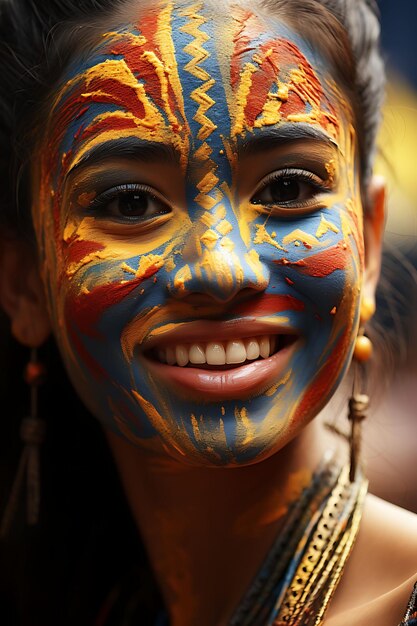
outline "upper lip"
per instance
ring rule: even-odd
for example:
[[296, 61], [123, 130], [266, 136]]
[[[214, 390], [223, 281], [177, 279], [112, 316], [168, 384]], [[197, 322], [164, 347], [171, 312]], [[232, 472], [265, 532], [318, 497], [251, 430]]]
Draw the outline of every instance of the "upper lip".
[[171, 324], [167, 324], [168, 327], [165, 333], [162, 327], [158, 327], [158, 336], [152, 336], [152, 330], [147, 337], [141, 344], [139, 348], [141, 352], [152, 350], [153, 348], [175, 344], [184, 343], [188, 344], [195, 343], [206, 343], [212, 341], [225, 341], [233, 339], [239, 339], [269, 335], [300, 335], [300, 331], [294, 327], [285, 325], [278, 321], [275, 324], [272, 318], [270, 321], [259, 321], [255, 318], [245, 317], [246, 318], [234, 319], [225, 321], [213, 320], [201, 320], [181, 323], [180, 321], [177, 328], [172, 329]]

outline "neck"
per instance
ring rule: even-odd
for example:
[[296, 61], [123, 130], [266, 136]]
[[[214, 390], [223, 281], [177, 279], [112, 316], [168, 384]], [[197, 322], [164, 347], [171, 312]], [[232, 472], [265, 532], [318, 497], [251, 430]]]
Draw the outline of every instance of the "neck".
[[240, 468], [196, 468], [185, 466], [170, 460], [152, 460], [138, 449], [114, 434], [108, 433], [108, 438], [132, 512], [144, 541], [173, 626], [225, 626], [262, 563], [279, 530], [289, 503], [297, 498], [302, 489], [307, 485], [328, 444], [319, 421], [315, 420], [294, 440], [278, 453], [258, 464]]

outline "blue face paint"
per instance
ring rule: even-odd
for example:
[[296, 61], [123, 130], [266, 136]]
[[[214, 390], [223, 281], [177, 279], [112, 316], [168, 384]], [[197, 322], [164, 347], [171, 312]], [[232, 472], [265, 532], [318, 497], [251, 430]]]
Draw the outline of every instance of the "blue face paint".
[[[135, 442], [198, 463], [231, 464], [255, 462], [279, 449], [326, 404], [349, 363], [357, 324], [363, 261], [361, 206], [354, 158], [355, 142], [348, 109], [333, 84], [325, 64], [304, 41], [275, 19], [266, 25], [256, 16], [233, 7], [226, 15], [215, 15], [202, 3], [199, 9], [170, 4], [141, 16], [140, 24], [106, 34], [100, 47], [79, 67], [73, 67], [53, 104], [42, 163], [41, 194], [47, 208], [36, 222], [58, 342], [71, 378], [83, 401], [104, 424]], [[230, 364], [219, 365], [225, 352]], [[198, 360], [218, 361], [208, 367]]]

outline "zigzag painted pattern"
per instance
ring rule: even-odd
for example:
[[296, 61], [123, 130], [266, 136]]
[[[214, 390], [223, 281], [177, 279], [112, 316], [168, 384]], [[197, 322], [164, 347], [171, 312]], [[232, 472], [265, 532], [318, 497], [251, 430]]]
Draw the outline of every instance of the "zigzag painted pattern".
[[208, 93], [216, 82], [201, 65], [211, 54], [203, 47], [205, 42], [211, 38], [199, 28], [207, 21], [205, 17], [198, 14], [202, 7], [202, 3], [196, 3], [180, 12], [181, 16], [190, 18], [190, 22], [181, 27], [181, 31], [193, 37], [193, 40], [184, 47], [184, 51], [192, 57], [183, 69], [204, 83], [194, 89], [191, 94], [191, 98], [199, 105], [198, 109], [193, 119], [201, 126], [197, 136], [203, 143], [197, 152], [206, 163], [208, 171], [198, 186], [199, 192], [195, 199], [198, 204], [207, 210], [213, 209], [223, 197], [222, 192], [217, 188], [214, 193], [214, 197], [210, 195], [219, 181], [215, 173], [218, 166], [210, 158], [212, 150], [205, 140], [218, 128], [206, 114], [215, 103]]

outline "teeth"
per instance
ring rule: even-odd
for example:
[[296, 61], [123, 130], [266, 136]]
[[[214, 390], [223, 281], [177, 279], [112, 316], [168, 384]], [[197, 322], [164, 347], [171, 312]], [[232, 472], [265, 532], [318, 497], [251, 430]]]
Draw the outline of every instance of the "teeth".
[[178, 365], [183, 367], [187, 365], [189, 361], [189, 352], [186, 346], [182, 345], [177, 345], [175, 349], [176, 359]]
[[244, 344], [241, 340], [235, 340], [227, 342], [226, 353], [226, 364], [236, 364], [245, 362], [247, 358], [246, 350]]
[[270, 337], [266, 336], [261, 338], [260, 343], [260, 356], [263, 358], [268, 358], [270, 354], [270, 343], [269, 338]]
[[252, 338], [247, 340], [246, 339], [245, 346], [248, 360], [252, 360], [257, 359], [260, 355], [260, 351], [259, 342], [255, 339]]
[[158, 349], [156, 354], [160, 362], [183, 367], [189, 364], [198, 365], [203, 364], [216, 365], [237, 364], [255, 360], [260, 357], [264, 359], [268, 357], [275, 352], [278, 345], [283, 345], [279, 343], [279, 337], [275, 336], [263, 336], [244, 339], [236, 339], [225, 342], [215, 342], [188, 344], [181, 344]]
[[224, 347], [222, 343], [210, 342], [206, 348], [206, 356], [207, 364], [214, 365], [222, 365], [226, 364], [226, 355]]
[[189, 352], [189, 359], [190, 363], [195, 364], [202, 364], [206, 363], [206, 356], [205, 351], [203, 346], [197, 344], [193, 344], [190, 349]]

